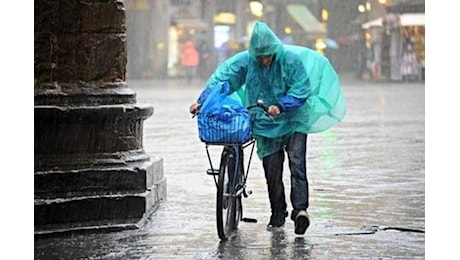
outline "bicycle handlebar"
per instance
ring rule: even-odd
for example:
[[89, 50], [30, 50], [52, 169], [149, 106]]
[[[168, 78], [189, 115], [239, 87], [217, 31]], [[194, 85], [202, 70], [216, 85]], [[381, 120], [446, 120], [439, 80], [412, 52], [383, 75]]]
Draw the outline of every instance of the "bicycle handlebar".
[[263, 100], [258, 99], [256, 103], [247, 107], [248, 110], [256, 107], [260, 107], [265, 111], [263, 112], [268, 113], [268, 107], [265, 106]]
[[265, 115], [270, 118], [274, 121], [274, 117], [268, 113], [268, 107], [264, 105], [264, 104], [263, 100], [259, 100], [261, 99], [257, 100], [256, 104], [250, 105], [248, 108], [247, 106], [248, 110], [252, 108], [259, 107], [261, 107], [263, 110]]

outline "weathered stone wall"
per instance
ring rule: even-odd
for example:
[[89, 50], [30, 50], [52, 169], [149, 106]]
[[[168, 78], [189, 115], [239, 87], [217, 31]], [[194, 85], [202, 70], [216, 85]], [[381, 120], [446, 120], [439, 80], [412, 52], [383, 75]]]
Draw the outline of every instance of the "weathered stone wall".
[[35, 1], [35, 32], [34, 47], [35, 105], [66, 104], [89, 104], [93, 105], [108, 104], [135, 103], [135, 93], [130, 90], [125, 83], [126, 65], [126, 38], [125, 15], [122, 1], [108, 0], [91, 1], [71, 0], [60, 1], [50, 0]]

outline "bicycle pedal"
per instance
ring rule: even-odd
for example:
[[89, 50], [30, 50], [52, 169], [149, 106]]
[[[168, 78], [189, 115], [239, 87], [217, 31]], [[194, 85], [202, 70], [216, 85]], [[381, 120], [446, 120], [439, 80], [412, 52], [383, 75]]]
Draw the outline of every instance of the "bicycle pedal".
[[243, 223], [244, 222], [253, 223], [257, 223], [257, 219], [251, 218], [242, 218]]
[[248, 191], [245, 190], [243, 194], [246, 199], [248, 196], [252, 194], [252, 190], [246, 190]]
[[208, 169], [206, 173], [209, 175], [219, 175], [219, 170], [215, 169]]

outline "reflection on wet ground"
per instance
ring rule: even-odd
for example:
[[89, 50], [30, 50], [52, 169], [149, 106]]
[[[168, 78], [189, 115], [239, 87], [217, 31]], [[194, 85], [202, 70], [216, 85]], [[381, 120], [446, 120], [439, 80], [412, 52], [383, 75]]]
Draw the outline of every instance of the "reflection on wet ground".
[[[257, 158], [253, 159], [248, 184], [253, 193], [249, 198], [243, 200], [246, 217], [257, 218], [257, 223], [240, 223], [239, 229], [231, 239], [220, 243], [215, 226], [215, 181], [205, 173], [208, 163], [204, 146], [198, 139], [196, 121], [188, 114], [188, 107], [195, 99], [201, 90], [200, 86], [183, 87], [180, 82], [168, 82], [134, 81], [129, 83], [131, 88], [138, 93], [138, 103], [151, 103], [155, 111], [153, 116], [144, 122], [144, 147], [150, 156], [159, 156], [163, 158], [168, 193], [167, 198], [142, 229], [108, 233], [75, 234], [35, 238], [35, 259], [425, 259], [425, 127], [424, 85], [420, 83], [406, 84], [391, 83], [369, 84], [344, 84], [344, 92], [349, 107], [344, 121], [327, 132], [310, 135], [308, 147], [308, 170], [311, 200], [309, 212], [312, 218], [312, 223], [305, 236], [295, 236], [293, 222], [288, 220], [283, 228], [271, 232], [266, 230], [269, 214], [268, 197], [261, 164]], [[288, 170], [284, 177], [287, 192], [290, 192]]]

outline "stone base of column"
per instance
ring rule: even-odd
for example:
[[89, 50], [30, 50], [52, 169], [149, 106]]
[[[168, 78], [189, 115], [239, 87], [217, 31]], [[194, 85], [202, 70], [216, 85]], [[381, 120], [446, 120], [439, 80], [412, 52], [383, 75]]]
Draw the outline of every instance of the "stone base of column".
[[69, 231], [86, 230], [99, 230], [103, 229], [112, 230], [138, 228], [142, 226], [146, 217], [159, 206], [160, 202], [166, 198], [166, 181], [163, 175], [163, 161], [159, 157], [150, 161], [128, 167], [102, 168], [103, 169], [91, 168], [68, 171], [35, 172], [35, 188], [36, 194], [34, 202], [35, 206], [35, 234], [44, 234]]
[[142, 122], [153, 113], [153, 108], [134, 105], [114, 105], [110, 106], [76, 107], [35, 106], [35, 135], [34, 214], [35, 234], [40, 235], [61, 232], [93, 230], [104, 230], [108, 231], [141, 227], [147, 218], [159, 205], [162, 200], [166, 199], [166, 182], [163, 172], [163, 160], [159, 158], [150, 158], [142, 148]]

